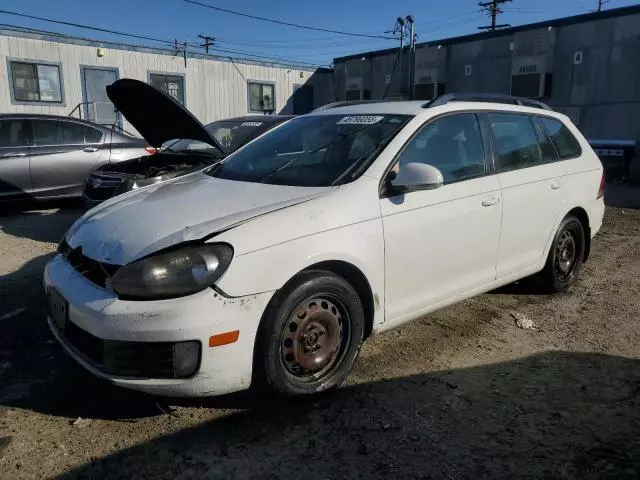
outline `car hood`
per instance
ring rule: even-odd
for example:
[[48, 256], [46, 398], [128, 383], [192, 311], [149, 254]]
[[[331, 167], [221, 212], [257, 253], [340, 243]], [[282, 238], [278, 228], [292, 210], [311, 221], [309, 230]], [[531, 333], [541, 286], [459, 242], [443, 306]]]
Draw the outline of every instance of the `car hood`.
[[122, 265], [168, 247], [184, 242], [200, 240], [215, 233], [247, 221], [258, 216], [316, 198], [340, 187], [297, 187], [233, 181], [214, 178], [201, 172], [184, 176], [118, 196], [89, 211], [74, 224], [66, 234], [65, 239], [71, 248], [82, 247], [83, 255], [101, 262], [117, 265]]
[[125, 117], [150, 145], [157, 147], [170, 140], [177, 139], [188, 139], [201, 141], [214, 147], [224, 154], [220, 144], [209, 134], [204, 125], [178, 102], [173, 98], [148, 84], [135, 79], [123, 78], [106, 87], [107, 94], [117, 110]]

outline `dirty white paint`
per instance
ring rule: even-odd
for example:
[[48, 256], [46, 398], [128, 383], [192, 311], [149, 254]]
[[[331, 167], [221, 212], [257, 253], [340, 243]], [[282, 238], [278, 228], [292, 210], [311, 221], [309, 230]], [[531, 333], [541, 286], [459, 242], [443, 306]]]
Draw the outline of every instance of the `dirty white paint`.
[[[596, 198], [603, 167], [582, 135], [563, 114], [504, 104], [454, 102], [425, 110], [415, 103], [387, 103], [380, 107], [371, 104], [337, 108], [331, 114], [353, 116], [374, 114], [377, 107], [396, 114], [413, 112], [414, 116], [359, 179], [339, 187], [313, 188], [272, 185], [215, 179], [200, 172], [116, 197], [78, 219], [65, 238], [72, 247], [81, 246], [84, 254], [97, 260], [121, 264], [181, 242], [215, 235], [208, 241], [229, 243], [234, 249], [234, 258], [216, 285], [225, 296], [210, 289], [183, 298], [153, 301], [122, 301], [114, 293], [91, 284], [58, 255], [45, 269], [44, 286], [54, 286], [68, 301], [71, 321], [96, 336], [105, 339], [143, 341], [170, 341], [200, 339], [206, 346], [209, 336], [239, 329], [239, 342], [203, 351], [202, 368], [194, 378], [185, 380], [125, 379], [108, 377], [72, 353], [87, 369], [120, 385], [163, 395], [198, 395], [225, 393], [249, 387], [254, 345], [259, 322], [273, 294], [298, 272], [319, 262], [342, 261], [361, 271], [375, 296], [373, 325], [376, 332], [391, 328], [435, 310], [530, 275], [542, 269], [558, 226], [568, 212], [579, 206], [587, 213], [592, 236], [600, 229], [604, 211], [603, 198]], [[433, 116], [477, 109], [555, 116], [567, 124], [582, 146], [582, 154], [575, 158], [452, 183], [440, 187], [381, 198], [379, 188], [388, 167], [406, 142]], [[529, 259], [516, 271], [499, 268], [520, 261], [525, 253]], [[526, 233], [520, 249], [510, 249], [514, 237]], [[540, 204], [553, 206], [553, 215], [541, 215]], [[499, 198], [499, 202], [484, 202], [488, 198]]]

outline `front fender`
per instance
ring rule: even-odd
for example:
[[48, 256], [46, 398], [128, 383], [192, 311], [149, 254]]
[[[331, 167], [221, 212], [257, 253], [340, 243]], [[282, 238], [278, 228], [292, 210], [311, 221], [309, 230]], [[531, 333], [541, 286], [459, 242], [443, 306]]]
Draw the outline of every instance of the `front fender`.
[[281, 288], [299, 272], [317, 263], [328, 261], [342, 261], [357, 267], [366, 277], [371, 287], [374, 298], [378, 298], [380, 303], [375, 310], [374, 325], [384, 320], [384, 248], [382, 222], [380, 218], [373, 219], [306, 236], [234, 257], [228, 270], [217, 283], [217, 287], [228, 296], [242, 296], [277, 290]]

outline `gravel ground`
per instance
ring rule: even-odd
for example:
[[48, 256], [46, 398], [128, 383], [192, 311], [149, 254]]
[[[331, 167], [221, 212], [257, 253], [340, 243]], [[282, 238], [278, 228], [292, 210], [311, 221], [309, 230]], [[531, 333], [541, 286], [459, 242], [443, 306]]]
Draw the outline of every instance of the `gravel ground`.
[[[347, 386], [311, 400], [278, 401], [242, 394], [196, 401], [166, 401], [118, 389], [88, 375], [63, 354], [46, 328], [40, 278], [43, 265], [53, 254], [56, 243], [80, 212], [74, 209], [31, 211], [0, 218], [0, 478], [221, 478], [577, 478], [640, 478], [640, 210], [608, 208], [604, 225], [577, 283], [567, 295], [540, 295], [516, 284], [453, 306], [367, 341]], [[512, 311], [528, 316], [537, 326], [534, 330], [517, 329]]]

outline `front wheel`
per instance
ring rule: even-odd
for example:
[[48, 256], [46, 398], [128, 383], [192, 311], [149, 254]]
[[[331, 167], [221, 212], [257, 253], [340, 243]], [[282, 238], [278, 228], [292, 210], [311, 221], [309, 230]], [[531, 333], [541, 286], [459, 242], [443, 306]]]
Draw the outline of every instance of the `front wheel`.
[[553, 292], [561, 292], [566, 291], [575, 279], [582, 265], [584, 257], [586, 243], [584, 229], [581, 223], [577, 218], [571, 216], [565, 218], [561, 223], [556, 234], [547, 259], [544, 269], [538, 274], [538, 278], [541, 282], [544, 288]]
[[355, 290], [345, 279], [330, 272], [317, 270], [300, 273], [286, 288], [277, 293], [266, 315], [257, 341], [256, 362], [257, 380], [271, 391], [288, 395], [305, 395], [327, 390], [340, 385], [345, 380], [359, 353], [364, 333], [364, 312], [361, 300]]

